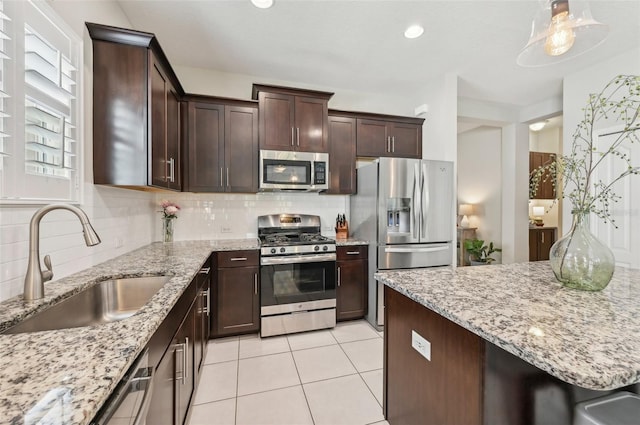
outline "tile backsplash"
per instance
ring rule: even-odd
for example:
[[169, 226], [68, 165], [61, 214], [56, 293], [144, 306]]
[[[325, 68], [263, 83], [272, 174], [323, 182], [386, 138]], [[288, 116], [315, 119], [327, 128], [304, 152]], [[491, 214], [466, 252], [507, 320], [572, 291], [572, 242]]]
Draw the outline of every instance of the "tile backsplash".
[[[67, 211], [52, 211], [43, 218], [40, 227], [40, 260], [47, 254], [51, 255], [55, 280], [87, 268], [155, 241], [161, 240], [162, 227], [159, 203], [165, 198], [180, 204], [181, 210], [175, 223], [174, 240], [187, 240], [250, 238], [257, 236], [257, 215], [287, 213], [315, 214], [321, 217], [323, 235], [334, 236], [335, 217], [339, 213], [349, 215], [349, 196], [323, 195], [312, 193], [205, 194], [157, 192], [146, 192], [87, 184], [85, 188], [84, 203], [80, 206], [86, 213], [102, 240], [102, 244], [92, 247], [86, 247], [82, 235], [82, 229], [76, 216]], [[0, 211], [0, 301], [7, 299], [22, 293], [28, 257], [29, 221], [38, 207], [32, 206], [1, 206]]]
[[[174, 240], [228, 239], [257, 237], [257, 216], [269, 214], [290, 213], [313, 214], [321, 216], [322, 234], [335, 237], [335, 219], [338, 213], [348, 215], [349, 201], [348, 196], [325, 195], [314, 193], [274, 193], [242, 194], [222, 194], [168, 193], [156, 194], [156, 203], [159, 204], [164, 198], [180, 205], [181, 209], [174, 224]], [[159, 212], [155, 222], [156, 240], [160, 240], [162, 228]]]

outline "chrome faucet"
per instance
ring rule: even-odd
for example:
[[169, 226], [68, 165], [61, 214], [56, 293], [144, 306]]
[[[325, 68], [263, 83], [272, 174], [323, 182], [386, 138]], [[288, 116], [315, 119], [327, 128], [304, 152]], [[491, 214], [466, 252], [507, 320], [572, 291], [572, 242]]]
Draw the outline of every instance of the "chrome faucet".
[[28, 266], [25, 278], [24, 289], [24, 297], [25, 301], [30, 301], [42, 298], [44, 297], [44, 282], [51, 280], [53, 276], [51, 261], [49, 254], [45, 256], [44, 261], [47, 270], [43, 272], [40, 265], [39, 248], [39, 228], [41, 219], [50, 211], [58, 209], [65, 209], [71, 211], [79, 218], [83, 228], [85, 242], [87, 246], [93, 246], [99, 244], [101, 240], [91, 225], [85, 212], [79, 208], [66, 204], [49, 204], [36, 211], [30, 221], [29, 253]]

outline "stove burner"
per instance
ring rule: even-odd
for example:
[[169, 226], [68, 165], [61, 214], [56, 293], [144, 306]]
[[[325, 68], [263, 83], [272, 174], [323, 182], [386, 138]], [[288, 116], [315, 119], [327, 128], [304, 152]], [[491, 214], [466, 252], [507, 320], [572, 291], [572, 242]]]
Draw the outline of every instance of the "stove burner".
[[290, 242], [290, 238], [283, 234], [273, 234], [269, 235], [265, 235], [264, 240], [266, 243], [273, 244], [286, 244]]
[[321, 235], [322, 234], [302, 233], [299, 238], [301, 241], [308, 242], [324, 242], [329, 240], [328, 238]]

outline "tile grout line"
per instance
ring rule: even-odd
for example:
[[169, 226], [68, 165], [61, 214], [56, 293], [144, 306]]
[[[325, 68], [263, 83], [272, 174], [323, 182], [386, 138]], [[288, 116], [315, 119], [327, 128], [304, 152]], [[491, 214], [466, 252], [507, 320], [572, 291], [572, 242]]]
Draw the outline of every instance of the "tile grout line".
[[296, 368], [296, 372], [298, 376], [298, 378], [300, 382], [300, 386], [303, 392], [303, 397], [304, 395], [306, 406], [307, 404], [307, 409], [311, 418], [312, 424], [315, 425], [315, 420], [307, 396], [299, 371], [297, 363], [293, 354], [293, 350], [291, 348], [291, 344], [290, 344], [288, 336], [285, 338], [287, 339], [287, 343], [289, 347], [292, 359], [294, 363], [294, 367]]
[[[366, 381], [363, 377], [361, 372], [358, 369], [346, 352], [342, 346], [342, 343], [339, 343], [338, 345], [354, 368], [361, 379], [370, 393], [381, 408], [382, 410], [382, 404], [380, 403], [370, 387], [369, 386]], [[369, 339], [364, 339], [359, 341], [372, 340], [375, 338], [371, 338]], [[357, 341], [349, 341], [352, 342], [359, 342]], [[365, 371], [365, 373], [367, 372], [371, 372], [369, 371]], [[384, 412], [383, 414], [383, 419], [384, 417]], [[379, 369], [375, 369], [373, 370], [377, 370]]]

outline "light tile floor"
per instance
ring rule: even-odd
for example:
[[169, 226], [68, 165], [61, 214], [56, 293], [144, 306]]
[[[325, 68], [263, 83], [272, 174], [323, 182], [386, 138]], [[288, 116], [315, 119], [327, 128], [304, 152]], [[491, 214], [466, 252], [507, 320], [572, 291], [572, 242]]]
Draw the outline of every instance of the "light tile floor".
[[339, 323], [334, 329], [260, 339], [257, 334], [209, 341], [208, 351], [191, 414], [189, 425], [287, 425], [335, 425], [339, 424], [358, 425], [388, 425], [382, 415], [382, 367], [383, 345], [382, 333], [375, 331], [365, 320]]

